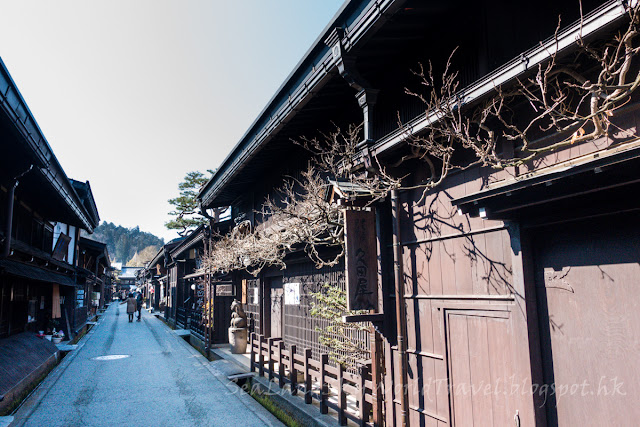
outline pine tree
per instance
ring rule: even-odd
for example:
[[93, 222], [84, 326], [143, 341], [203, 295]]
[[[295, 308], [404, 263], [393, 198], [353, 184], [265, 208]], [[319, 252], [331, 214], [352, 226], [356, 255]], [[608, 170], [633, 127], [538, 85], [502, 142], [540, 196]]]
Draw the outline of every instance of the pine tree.
[[[175, 207], [169, 214], [173, 219], [165, 223], [166, 228], [172, 230], [178, 230], [178, 234], [182, 236], [186, 235], [188, 231], [192, 230], [207, 222], [206, 218], [199, 214], [196, 197], [200, 188], [211, 178], [203, 173], [198, 171], [193, 171], [186, 174], [184, 181], [180, 183], [178, 187], [180, 192], [179, 196], [167, 201]], [[213, 175], [214, 171], [208, 170], [209, 175]]]

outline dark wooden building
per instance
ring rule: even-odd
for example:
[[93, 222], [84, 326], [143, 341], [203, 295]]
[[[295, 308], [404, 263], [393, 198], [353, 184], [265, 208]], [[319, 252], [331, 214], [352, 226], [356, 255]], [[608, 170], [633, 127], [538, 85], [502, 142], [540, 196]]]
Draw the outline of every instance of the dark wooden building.
[[[239, 297], [237, 284], [232, 281], [229, 275], [221, 274], [211, 275], [203, 268], [201, 262], [205, 249], [211, 238], [211, 226], [216, 230], [216, 235], [228, 232], [231, 224], [229, 220], [217, 221], [212, 220], [211, 224], [203, 225], [192, 231], [186, 236], [166, 244], [141, 272], [140, 276], [145, 295], [150, 298], [150, 304], [154, 310], [163, 312], [166, 322], [180, 329], [188, 329], [191, 333], [191, 343], [205, 351], [212, 344], [228, 343], [227, 329], [231, 318], [231, 304], [234, 298]], [[215, 320], [210, 323], [209, 318]]]
[[[177, 271], [178, 267], [171, 256], [171, 250], [181, 243], [182, 239], [175, 239], [161, 247], [153, 259], [141, 270], [139, 275], [142, 286], [146, 288], [146, 297], [150, 299], [150, 304], [155, 311], [162, 312], [165, 319], [168, 323], [174, 326], [176, 325], [177, 305], [177, 292], [176, 288], [177, 280]], [[176, 280], [170, 280], [175, 274]]]
[[100, 221], [89, 184], [68, 179], [3, 63], [0, 62], [0, 146], [2, 154], [0, 158], [0, 232], [3, 248], [0, 260], [0, 338], [27, 331], [32, 332], [54, 328], [64, 330], [67, 336], [73, 335], [86, 324], [91, 290], [86, 281], [78, 276], [80, 229], [91, 233]]
[[[596, 46], [630, 25], [628, 4], [615, 1], [582, 1], [584, 20], [577, 4], [562, 2], [444, 2], [355, 0], [346, 2], [198, 196], [204, 208], [231, 206], [233, 215], [255, 223], [255, 213], [287, 176], [298, 176], [310, 155], [290, 140], [330, 130], [332, 121], [340, 126], [364, 122], [364, 140], [359, 154], [363, 159], [370, 155], [405, 179], [405, 189], [375, 205], [379, 264], [377, 322], [383, 349], [374, 356], [371, 384], [379, 393], [365, 402], [372, 405], [374, 423], [390, 425], [625, 425], [640, 415], [636, 397], [640, 392], [640, 375], [634, 359], [640, 337], [639, 294], [640, 257], [638, 182], [638, 96], [634, 93], [623, 106], [610, 113], [611, 128], [606, 135], [556, 148], [514, 168], [469, 167], [449, 174], [438, 186], [425, 192], [423, 184], [430, 176], [423, 161], [409, 161], [394, 170], [399, 160], [411, 154], [411, 137], [424, 135], [438, 119], [420, 100], [405, 93], [405, 87], [417, 90], [421, 83], [412, 72], [423, 62], [441, 73], [456, 46], [452, 67], [459, 71], [456, 97], [466, 110], [494, 97], [498, 87], [536, 76], [538, 65], [546, 66], [551, 59], [573, 65], [590, 61], [578, 55], [580, 37]], [[264, 269], [257, 278], [239, 272], [233, 277], [250, 314], [252, 331], [284, 342], [285, 347], [311, 348], [316, 361], [324, 351], [318, 342], [315, 319], [308, 314], [307, 291], [327, 282], [343, 287], [344, 264], [322, 271], [294, 254], [286, 269]], [[299, 285], [299, 305], [282, 305], [285, 284]], [[259, 343], [260, 371], [265, 358], [284, 357]], [[511, 105], [515, 120], [527, 120], [525, 104]], [[552, 133], [534, 143], [543, 147], [567, 136]], [[500, 156], [519, 150], [504, 143]], [[637, 58], [629, 73], [638, 74]], [[375, 388], [377, 374], [385, 385]]]
[[110, 259], [106, 244], [82, 237], [80, 237], [79, 243], [78, 276], [79, 280], [84, 279], [87, 285], [87, 291], [89, 299], [89, 305], [94, 315], [99, 308], [103, 308], [105, 304], [111, 302], [113, 289], [112, 286], [112, 270], [110, 266]]

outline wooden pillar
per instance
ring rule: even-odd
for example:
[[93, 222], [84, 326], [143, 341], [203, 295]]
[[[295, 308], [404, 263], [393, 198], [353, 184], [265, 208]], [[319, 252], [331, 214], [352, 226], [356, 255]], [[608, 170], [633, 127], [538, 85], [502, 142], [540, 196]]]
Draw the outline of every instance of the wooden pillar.
[[284, 366], [282, 354], [284, 349], [284, 343], [282, 340], [278, 341], [278, 360], [279, 366], [278, 366], [279, 388], [283, 388], [285, 384], [285, 368]]
[[264, 337], [261, 333], [259, 336], [259, 349], [258, 353], [259, 367], [258, 366], [259, 371], [258, 371], [260, 377], [264, 376], [264, 356], [263, 349]]
[[363, 365], [360, 369], [360, 375], [359, 394], [358, 398], [360, 423], [361, 426], [366, 426], [369, 420], [369, 412], [367, 411], [366, 396], [366, 378], [368, 374], [370, 369], [370, 365]]
[[383, 355], [382, 346], [382, 338], [372, 325], [371, 330], [371, 353], [372, 369], [371, 367], [372, 383], [373, 419], [374, 425], [383, 425], [383, 410], [382, 391], [380, 386], [382, 380], [381, 376]]
[[307, 348], [304, 350], [305, 364], [304, 362], [305, 376], [305, 404], [312, 404], [311, 387], [312, 381], [310, 372], [310, 368], [309, 361], [311, 358], [311, 349]]
[[290, 345], [290, 357], [289, 361], [291, 392], [292, 396], [297, 394], [297, 371], [295, 365], [296, 345]]
[[250, 336], [250, 372], [255, 372], [255, 357], [254, 342], [255, 338], [254, 337], [255, 333], [251, 331]]
[[273, 380], [274, 376], [274, 368], [273, 363], [274, 361], [272, 355], [273, 343], [274, 339], [272, 338], [268, 338], [268, 350], [267, 354], [268, 360], [268, 377], [269, 381]]
[[328, 412], [327, 400], [328, 396], [328, 388], [326, 378], [326, 366], [328, 363], [328, 354], [322, 354], [320, 358], [320, 382], [321, 386], [320, 395], [320, 410], [321, 414], [327, 414]]
[[344, 367], [342, 364], [338, 364], [338, 378], [337, 376], [338, 384], [339, 401], [338, 420], [341, 426], [347, 425], [347, 420], [345, 414], [347, 403], [346, 395], [343, 388], [344, 382]]

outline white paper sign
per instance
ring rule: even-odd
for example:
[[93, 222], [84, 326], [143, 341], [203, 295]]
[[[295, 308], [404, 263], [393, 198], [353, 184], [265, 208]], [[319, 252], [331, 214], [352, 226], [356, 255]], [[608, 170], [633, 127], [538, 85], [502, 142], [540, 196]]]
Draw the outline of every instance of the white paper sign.
[[284, 283], [284, 297], [285, 305], [300, 305], [300, 283]]
[[254, 293], [253, 298], [253, 303], [254, 305], [258, 305], [259, 304], [259, 300], [258, 289], [257, 287], [255, 288], [253, 288]]

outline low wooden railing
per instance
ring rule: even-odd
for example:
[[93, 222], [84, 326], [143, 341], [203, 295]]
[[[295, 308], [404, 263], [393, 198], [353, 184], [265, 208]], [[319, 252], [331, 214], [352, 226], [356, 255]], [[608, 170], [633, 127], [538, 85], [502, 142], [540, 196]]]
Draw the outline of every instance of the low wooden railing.
[[181, 307], [178, 307], [176, 311], [176, 327], [182, 328], [186, 328], [187, 324], [187, 314], [188, 314], [186, 309]]
[[[280, 387], [290, 384], [291, 394], [295, 395], [300, 391], [304, 392], [304, 400], [306, 404], [311, 404], [313, 398], [319, 401], [321, 413], [327, 414], [329, 406], [337, 411], [340, 425], [347, 425], [347, 418], [363, 426], [368, 423], [371, 406], [373, 402], [370, 363], [365, 364], [360, 367], [357, 375], [346, 371], [342, 365], [330, 364], [328, 354], [322, 354], [319, 361], [312, 358], [312, 352], [310, 348], [299, 349], [294, 345], [285, 345], [281, 338], [266, 338], [260, 334], [250, 333], [250, 360], [251, 372], [258, 372], [259, 377], [267, 375], [270, 381], [277, 379]], [[357, 410], [350, 409], [347, 404], [348, 395], [356, 401]], [[319, 384], [319, 392], [313, 392], [313, 383]], [[330, 401], [330, 396], [337, 396], [337, 403]], [[299, 373], [303, 374], [300, 383], [297, 378]]]
[[205, 326], [202, 322], [203, 315], [201, 310], [192, 310], [190, 313], [190, 319], [189, 326], [190, 332], [200, 339], [204, 341], [205, 337], [206, 330]]

